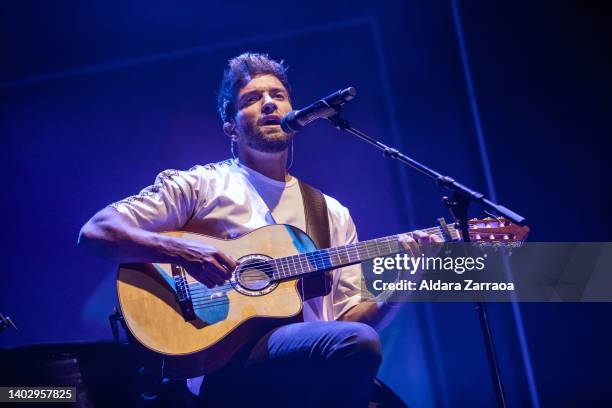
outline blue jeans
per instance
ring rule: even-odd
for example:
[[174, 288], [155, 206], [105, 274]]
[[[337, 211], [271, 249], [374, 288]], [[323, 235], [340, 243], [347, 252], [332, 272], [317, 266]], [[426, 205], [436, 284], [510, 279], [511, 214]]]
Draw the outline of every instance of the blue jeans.
[[218, 372], [206, 377], [201, 390], [200, 399], [205, 407], [227, 407], [232, 406], [259, 407], [367, 407], [374, 379], [381, 361], [380, 342], [376, 331], [365, 324], [350, 322], [305, 322], [282, 326], [268, 333], [235, 362]]

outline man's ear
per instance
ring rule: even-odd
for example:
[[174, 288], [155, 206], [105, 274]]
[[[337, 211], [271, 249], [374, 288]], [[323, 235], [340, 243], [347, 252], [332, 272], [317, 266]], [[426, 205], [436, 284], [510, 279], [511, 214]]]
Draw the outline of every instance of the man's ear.
[[231, 138], [235, 141], [237, 139], [237, 135], [235, 133], [235, 125], [233, 121], [231, 122], [225, 122], [223, 125], [223, 131], [226, 135], [227, 136]]

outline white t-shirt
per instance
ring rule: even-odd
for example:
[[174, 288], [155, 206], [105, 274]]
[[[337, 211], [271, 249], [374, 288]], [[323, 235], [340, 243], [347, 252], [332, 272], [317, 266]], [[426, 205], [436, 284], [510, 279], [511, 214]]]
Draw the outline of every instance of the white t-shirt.
[[[287, 183], [271, 179], [249, 168], [235, 160], [230, 159], [216, 164], [198, 165], [187, 171], [167, 170], [159, 174], [154, 184], [142, 190], [139, 194], [110, 205], [131, 219], [141, 228], [152, 231], [164, 231], [181, 230], [201, 233], [221, 238], [235, 238], [262, 226], [276, 223], [293, 225], [305, 231], [305, 218], [302, 197], [297, 179], [291, 177]], [[328, 295], [304, 301], [304, 321], [330, 321], [336, 319], [367, 296], [369, 292], [362, 292], [362, 272], [358, 264], [333, 271], [332, 289]], [[324, 195], [328, 212], [331, 247], [357, 242], [356, 230], [348, 210], [333, 198]]]

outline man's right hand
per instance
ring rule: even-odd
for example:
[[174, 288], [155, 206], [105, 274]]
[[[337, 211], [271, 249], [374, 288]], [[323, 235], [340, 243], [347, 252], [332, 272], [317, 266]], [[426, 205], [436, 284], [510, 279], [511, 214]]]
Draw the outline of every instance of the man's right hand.
[[239, 262], [233, 258], [214, 247], [191, 240], [177, 239], [177, 246], [174, 248], [179, 250], [174, 254], [178, 259], [178, 263], [185, 268], [190, 275], [210, 288], [224, 284], [226, 280], [230, 279], [232, 272], [237, 266]]
[[111, 260], [120, 263], [136, 263], [140, 262], [171, 263], [181, 265], [194, 277], [210, 288], [222, 284], [230, 277], [238, 262], [216, 248], [194, 241], [161, 234], [140, 228], [129, 218], [110, 207], [106, 207], [93, 216], [81, 229], [78, 242], [79, 246], [86, 247]]

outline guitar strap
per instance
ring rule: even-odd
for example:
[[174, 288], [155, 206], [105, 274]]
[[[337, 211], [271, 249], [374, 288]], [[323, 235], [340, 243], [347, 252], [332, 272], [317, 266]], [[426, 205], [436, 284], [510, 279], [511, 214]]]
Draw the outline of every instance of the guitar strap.
[[[322, 192], [306, 183], [298, 179], [298, 183], [301, 191], [305, 215], [306, 228], [306, 232], [313, 240], [319, 249], [328, 248], [331, 246], [330, 239], [330, 229], [326, 203]], [[308, 299], [329, 294], [331, 290], [332, 282], [332, 275], [330, 271], [325, 273], [308, 276], [302, 280], [304, 299]]]

